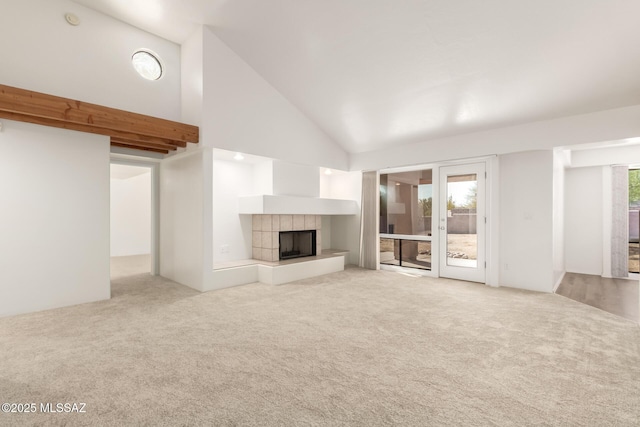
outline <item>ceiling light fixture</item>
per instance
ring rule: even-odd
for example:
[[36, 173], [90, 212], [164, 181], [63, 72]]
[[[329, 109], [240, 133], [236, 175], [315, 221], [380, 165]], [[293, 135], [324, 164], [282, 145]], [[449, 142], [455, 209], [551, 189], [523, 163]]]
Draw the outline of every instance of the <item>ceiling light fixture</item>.
[[163, 74], [163, 67], [158, 55], [147, 49], [139, 49], [131, 56], [132, 64], [135, 70], [144, 78], [148, 80], [157, 80], [161, 78]]
[[66, 13], [65, 15], [65, 19], [67, 22], [68, 23], [73, 26], [77, 26], [81, 23], [80, 18], [76, 15], [72, 13]]
[[236, 153], [233, 158], [238, 161], [240, 161], [244, 159], [244, 156], [240, 153]]

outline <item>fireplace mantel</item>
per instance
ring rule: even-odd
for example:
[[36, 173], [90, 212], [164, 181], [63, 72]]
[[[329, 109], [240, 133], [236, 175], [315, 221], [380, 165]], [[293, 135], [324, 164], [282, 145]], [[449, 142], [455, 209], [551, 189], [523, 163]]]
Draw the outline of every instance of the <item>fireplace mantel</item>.
[[244, 196], [239, 198], [239, 214], [289, 214], [312, 215], [356, 215], [359, 211], [357, 203], [352, 200], [333, 199], [305, 197], [268, 195], [259, 195], [255, 196]]

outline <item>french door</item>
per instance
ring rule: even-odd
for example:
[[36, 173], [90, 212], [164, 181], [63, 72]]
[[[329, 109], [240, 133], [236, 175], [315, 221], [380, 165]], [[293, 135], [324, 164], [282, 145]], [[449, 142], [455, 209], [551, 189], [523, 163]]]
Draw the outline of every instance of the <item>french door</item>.
[[437, 227], [439, 235], [439, 276], [456, 279], [485, 283], [486, 279], [485, 247], [486, 225], [485, 207], [486, 197], [486, 176], [484, 163], [440, 167], [440, 193], [439, 200], [440, 212]]

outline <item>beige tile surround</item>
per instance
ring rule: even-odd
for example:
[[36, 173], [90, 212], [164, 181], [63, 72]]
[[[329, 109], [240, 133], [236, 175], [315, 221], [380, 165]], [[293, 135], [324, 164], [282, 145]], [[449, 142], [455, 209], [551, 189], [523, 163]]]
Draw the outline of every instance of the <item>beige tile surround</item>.
[[252, 255], [254, 259], [273, 262], [279, 260], [279, 231], [293, 231], [316, 230], [316, 253], [321, 254], [321, 215], [268, 215], [254, 214], [252, 217]]

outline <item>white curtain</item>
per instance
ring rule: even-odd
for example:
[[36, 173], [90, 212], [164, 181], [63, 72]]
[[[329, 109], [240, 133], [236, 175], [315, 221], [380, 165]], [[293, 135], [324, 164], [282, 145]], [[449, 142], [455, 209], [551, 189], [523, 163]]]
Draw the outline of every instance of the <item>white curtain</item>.
[[377, 171], [363, 172], [362, 195], [361, 229], [360, 250], [360, 257], [359, 266], [368, 269], [378, 270], [378, 244], [377, 240], [378, 234], [378, 204], [379, 192]]
[[628, 215], [628, 166], [611, 166], [612, 180], [612, 208], [611, 261], [612, 277], [628, 277]]

